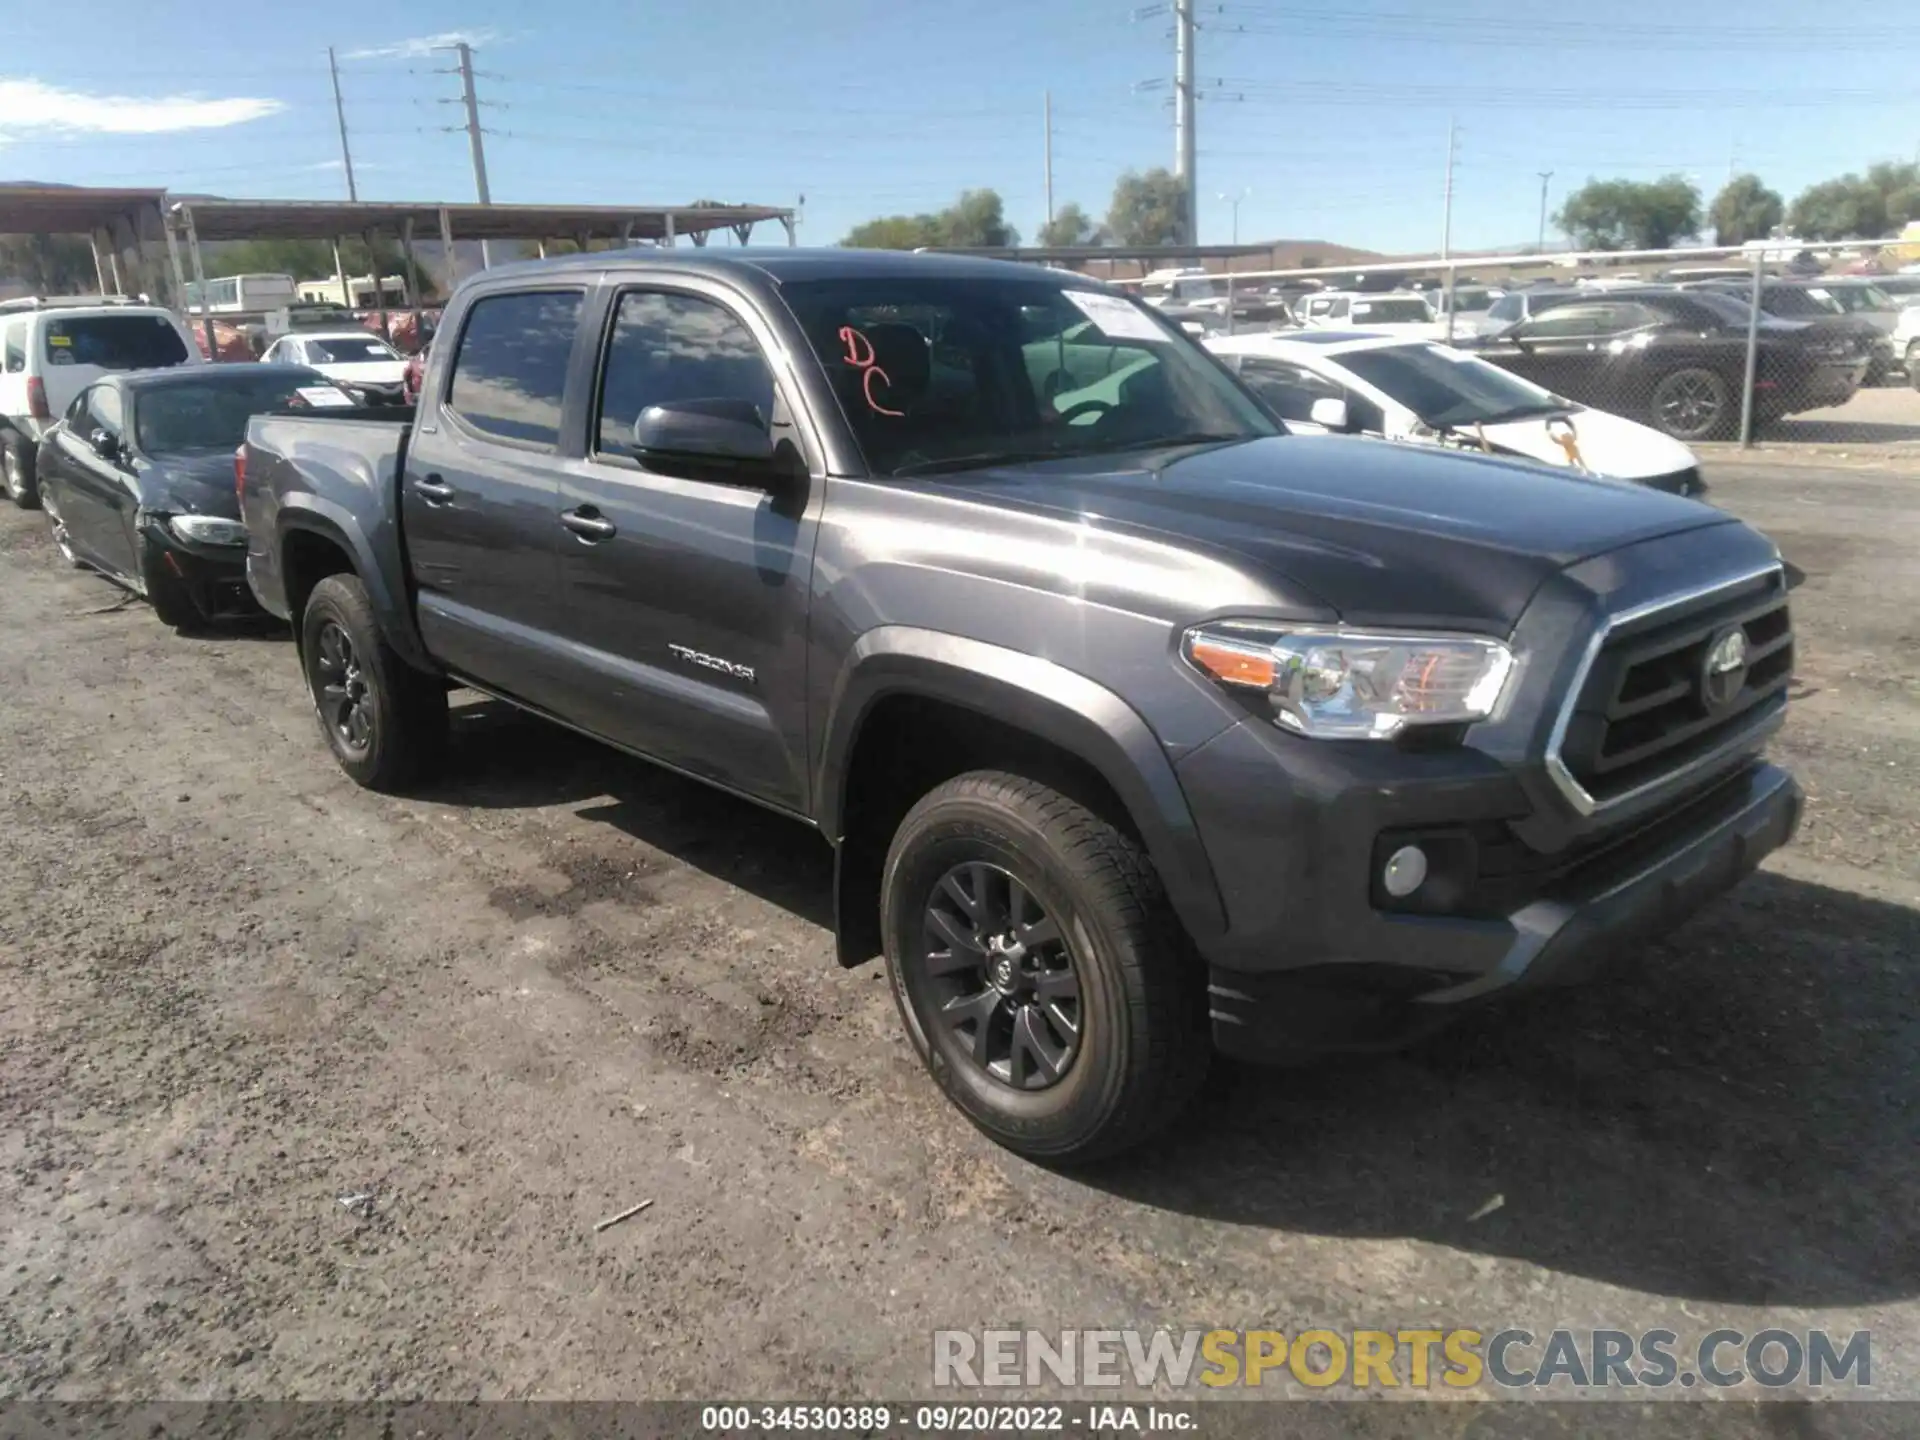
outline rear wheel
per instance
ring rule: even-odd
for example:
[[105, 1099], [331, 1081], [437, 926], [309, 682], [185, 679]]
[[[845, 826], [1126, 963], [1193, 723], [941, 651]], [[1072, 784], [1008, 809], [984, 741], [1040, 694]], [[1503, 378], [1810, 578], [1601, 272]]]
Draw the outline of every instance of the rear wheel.
[[387, 642], [359, 578], [345, 574], [326, 577], [314, 587], [300, 620], [301, 655], [322, 731], [339, 764], [355, 782], [374, 790], [397, 790], [427, 777], [439, 764], [446, 744], [448, 724], [447, 689], [443, 682], [409, 666]]
[[1034, 779], [982, 770], [949, 780], [916, 803], [895, 834], [883, 872], [882, 915], [889, 978], [912, 1043], [947, 1096], [988, 1136], [1025, 1156], [1055, 1162], [1088, 1162], [1136, 1145], [1172, 1120], [1203, 1081], [1210, 1056], [1203, 972], [1145, 854], [1133, 840], [1080, 804]]
[[1650, 415], [1654, 426], [1673, 438], [1690, 441], [1725, 438], [1738, 423], [1737, 407], [1732, 402], [1731, 390], [1724, 378], [1709, 369], [1689, 367], [1664, 376], [1655, 387], [1651, 398]]
[[35, 467], [35, 456], [31, 445], [23, 438], [16, 435], [5, 438], [0, 459], [0, 473], [8, 495], [15, 505], [23, 509], [39, 508], [39, 499]]

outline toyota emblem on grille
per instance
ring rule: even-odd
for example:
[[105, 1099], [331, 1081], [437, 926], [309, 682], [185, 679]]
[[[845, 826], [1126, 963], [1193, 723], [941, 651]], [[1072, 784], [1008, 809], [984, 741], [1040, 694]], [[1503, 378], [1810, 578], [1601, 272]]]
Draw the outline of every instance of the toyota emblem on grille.
[[1710, 712], [1726, 708], [1739, 696], [1746, 680], [1748, 664], [1748, 643], [1744, 630], [1736, 625], [1716, 634], [1707, 649], [1700, 681], [1701, 698]]

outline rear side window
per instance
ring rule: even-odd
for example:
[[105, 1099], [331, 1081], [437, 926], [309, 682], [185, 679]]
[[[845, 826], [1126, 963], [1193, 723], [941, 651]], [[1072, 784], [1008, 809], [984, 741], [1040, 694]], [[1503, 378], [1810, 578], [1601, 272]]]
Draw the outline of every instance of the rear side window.
[[4, 337], [0, 342], [4, 352], [3, 364], [5, 373], [17, 373], [25, 370], [25, 322], [17, 321], [5, 328]]
[[101, 428], [118, 438], [124, 434], [124, 419], [121, 397], [111, 386], [102, 384], [88, 391], [87, 419], [91, 428]]
[[447, 404], [464, 423], [490, 436], [551, 448], [557, 446], [567, 370], [583, 297], [580, 291], [503, 294], [479, 300], [469, 313], [456, 354]]
[[629, 292], [620, 298], [605, 364], [598, 427], [598, 450], [604, 454], [632, 454], [633, 429], [643, 410], [654, 405], [712, 400], [744, 400], [754, 406], [764, 427], [773, 419], [775, 384], [773, 374], [755, 339], [741, 320], [716, 302], [694, 296], [659, 292]]
[[1524, 305], [1522, 297], [1515, 295], [1500, 296], [1489, 308], [1488, 314], [1491, 319], [1511, 322], [1523, 319]]
[[45, 321], [44, 350], [47, 365], [89, 365], [114, 371], [172, 367], [187, 361], [187, 346], [168, 317], [155, 315], [103, 314], [50, 318]]

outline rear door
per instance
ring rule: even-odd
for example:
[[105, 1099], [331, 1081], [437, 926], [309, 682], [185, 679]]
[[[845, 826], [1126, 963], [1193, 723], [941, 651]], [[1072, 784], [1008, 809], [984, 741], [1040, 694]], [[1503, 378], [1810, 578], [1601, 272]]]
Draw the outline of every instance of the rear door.
[[585, 295], [584, 284], [484, 293], [466, 308], [450, 353], [423, 402], [400, 484], [403, 533], [418, 594], [418, 623], [429, 650], [448, 668], [480, 685], [549, 709], [563, 669], [555, 654], [561, 605], [556, 568], [560, 453], [568, 382]]
[[[795, 405], [769, 358], [778, 348], [761, 318], [722, 287], [677, 277], [672, 283], [623, 284], [608, 297], [597, 384], [588, 421], [588, 453], [569, 466], [560, 497], [560, 566], [567, 603], [566, 624], [580, 667], [569, 719], [635, 750], [772, 804], [797, 811], [806, 809], [806, 621], [812, 558], [824, 486], [795, 472], [787, 481], [694, 463], [642, 462], [632, 444], [636, 419], [651, 405], [729, 400], [750, 403], [772, 435], [804, 450]], [[794, 471], [802, 464], [783, 444]]]

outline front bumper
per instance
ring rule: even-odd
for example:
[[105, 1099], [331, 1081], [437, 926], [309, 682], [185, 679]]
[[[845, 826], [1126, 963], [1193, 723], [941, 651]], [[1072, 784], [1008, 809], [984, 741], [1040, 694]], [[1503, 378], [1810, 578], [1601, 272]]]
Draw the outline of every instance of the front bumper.
[[1794, 836], [1802, 813], [1802, 791], [1789, 774], [1769, 764], [1753, 763], [1678, 809], [1519, 882], [1531, 895], [1503, 916], [1486, 918], [1390, 915], [1356, 932], [1367, 937], [1338, 957], [1294, 969], [1244, 970], [1214, 964], [1210, 970], [1210, 1003], [1216, 1047], [1241, 1059], [1270, 1060], [1327, 1050], [1396, 1044], [1471, 1004], [1521, 990], [1580, 982], [1633, 951], [1635, 943], [1670, 933], [1701, 906], [1733, 885]]
[[153, 516], [143, 528], [144, 539], [160, 563], [183, 582], [201, 616], [209, 620], [244, 619], [258, 616], [263, 612], [247, 584], [245, 546], [213, 546], [184, 540], [172, 532], [161, 517]]

